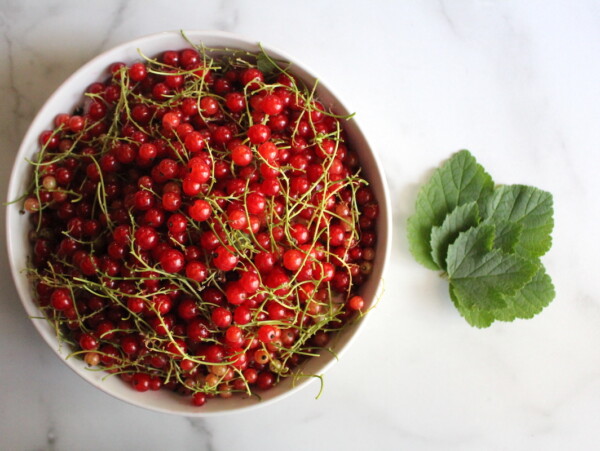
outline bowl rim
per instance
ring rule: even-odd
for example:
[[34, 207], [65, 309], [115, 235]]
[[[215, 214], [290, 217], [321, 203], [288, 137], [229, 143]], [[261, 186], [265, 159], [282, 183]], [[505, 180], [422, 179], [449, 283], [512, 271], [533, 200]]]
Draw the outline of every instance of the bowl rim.
[[[183, 46], [188, 38], [190, 42], [199, 43], [208, 38], [235, 41], [240, 45], [259, 49], [259, 44], [265, 52], [292, 63], [295, 68], [319, 83], [320, 89], [325, 89], [335, 99], [336, 107], [351, 112], [332, 87], [321, 80], [312, 68], [277, 48], [234, 33], [216, 30], [179, 31], [163, 31], [142, 36], [123, 42], [95, 56], [77, 69], [60, 84], [42, 105], [31, 122], [19, 146], [12, 169], [7, 192], [6, 221], [7, 250], [12, 278], [23, 306], [39, 334], [64, 364], [86, 381], [106, 394], [132, 405], [157, 412], [193, 417], [211, 417], [245, 412], [272, 404], [296, 393], [313, 382], [315, 378], [303, 378], [288, 389], [267, 399], [228, 409], [209, 411], [200, 409], [196, 412], [177, 411], [143, 403], [115, 392], [107, 385], [86, 376], [82, 370], [65, 359], [66, 355], [56, 344], [57, 336], [49, 336], [43, 328], [44, 321], [38, 320], [32, 316], [40, 313], [33, 301], [26, 301], [30, 296], [27, 278], [22, 274], [23, 269], [16, 266], [17, 251], [13, 235], [18, 233], [11, 226], [18, 212], [14, 202], [20, 194], [19, 189], [20, 175], [17, 169], [24, 164], [24, 159], [30, 154], [32, 143], [37, 143], [37, 137], [47, 119], [55, 111], [48, 111], [55, 101], [80, 74], [89, 70], [111, 55], [133, 48], [139, 49], [152, 42], [180, 38]], [[383, 252], [380, 267], [379, 280], [375, 282], [374, 301], [382, 296], [382, 285], [386, 269], [389, 265], [392, 242], [392, 214], [389, 190], [381, 161], [371, 145], [356, 118], [353, 118], [355, 129], [362, 137], [374, 165], [372, 172], [381, 186], [380, 213], [378, 226], [385, 236], [377, 238], [385, 239], [384, 246], [378, 246], [378, 253]], [[365, 321], [373, 315], [370, 313], [361, 318], [355, 325], [348, 338], [340, 349], [336, 349], [336, 358], [331, 359], [319, 368], [320, 375], [328, 371], [347, 350], [364, 328]]]

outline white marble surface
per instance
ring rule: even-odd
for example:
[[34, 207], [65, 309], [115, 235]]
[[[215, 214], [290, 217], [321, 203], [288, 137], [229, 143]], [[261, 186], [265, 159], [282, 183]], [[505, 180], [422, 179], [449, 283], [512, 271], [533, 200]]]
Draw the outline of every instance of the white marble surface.
[[[4, 242], [0, 242], [0, 338], [0, 450], [193, 449], [222, 450], [311, 449], [507, 450], [598, 449], [600, 442], [600, 282], [598, 275], [600, 167], [600, 3], [596, 1], [322, 1], [94, 1], [0, 1], [0, 186], [5, 193], [17, 146], [34, 114], [54, 89], [76, 68], [102, 50], [137, 36], [171, 29], [220, 29], [235, 32], [280, 48], [302, 60], [330, 83], [357, 114], [386, 168], [394, 210], [394, 254], [386, 282], [387, 292], [358, 341], [326, 377], [326, 393], [317, 402], [315, 385], [275, 405], [251, 413], [201, 420], [161, 415], [124, 404], [92, 388], [61, 363], [40, 338], [22, 309], [9, 275]], [[532, 184], [554, 193], [556, 226], [552, 251], [543, 258], [559, 293], [553, 304], [534, 320], [495, 324], [486, 330], [471, 329], [452, 307], [440, 278], [411, 261], [405, 237], [405, 220], [412, 211], [417, 187], [438, 163], [460, 148], [469, 148], [499, 182]], [[2, 217], [0, 236], [6, 236]]]

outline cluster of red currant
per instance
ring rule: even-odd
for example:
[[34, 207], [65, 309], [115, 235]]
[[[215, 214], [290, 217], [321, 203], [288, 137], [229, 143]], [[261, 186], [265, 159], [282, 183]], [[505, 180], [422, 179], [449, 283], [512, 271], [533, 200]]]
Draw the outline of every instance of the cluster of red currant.
[[202, 405], [209, 396], [229, 397], [235, 392], [251, 394], [272, 387], [280, 378], [292, 375], [303, 360], [327, 348], [331, 336], [366, 307], [357, 290], [372, 270], [378, 205], [366, 181], [361, 177], [358, 157], [347, 145], [341, 118], [331, 113], [302, 82], [264, 54], [190, 48], [164, 52], [159, 58], [129, 65], [113, 63], [107, 81], [94, 83], [86, 90], [84, 103], [72, 114], [58, 114], [53, 129], [41, 133], [39, 154], [33, 165], [32, 185], [23, 206], [30, 213], [32, 252], [30, 272], [41, 310], [56, 325], [60, 335], [88, 364], [118, 375], [139, 391], [167, 388], [191, 395], [193, 404]]

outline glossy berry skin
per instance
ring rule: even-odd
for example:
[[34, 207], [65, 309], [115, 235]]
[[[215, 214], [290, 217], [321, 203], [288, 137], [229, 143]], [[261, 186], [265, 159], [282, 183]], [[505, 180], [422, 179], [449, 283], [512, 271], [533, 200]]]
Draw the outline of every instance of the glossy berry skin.
[[272, 342], [275, 338], [276, 334], [276, 330], [274, 326], [270, 325], [263, 325], [265, 326], [261, 326], [258, 330], [257, 336], [260, 341], [264, 343], [268, 343]]
[[328, 262], [323, 262], [314, 266], [314, 270], [313, 275], [316, 280], [322, 282], [329, 282], [333, 279], [335, 272], [335, 266]]
[[247, 134], [249, 139], [251, 143], [256, 145], [264, 143], [270, 138], [271, 134], [270, 129], [266, 125], [260, 124], [256, 124], [251, 126], [248, 130]]
[[238, 230], [242, 230], [248, 227], [248, 218], [245, 212], [241, 209], [236, 209], [229, 214], [228, 221], [230, 226], [234, 229]]
[[273, 387], [275, 380], [274, 374], [268, 371], [265, 371], [258, 374], [256, 382], [257, 387], [262, 390], [267, 390]]
[[364, 307], [364, 299], [360, 296], [354, 296], [348, 300], [348, 307], [352, 310], [358, 311], [362, 311]]
[[139, 342], [137, 338], [131, 335], [123, 337], [121, 341], [121, 348], [124, 353], [130, 355], [134, 355], [138, 353], [139, 349]]
[[188, 322], [186, 328], [186, 334], [190, 340], [198, 342], [206, 338], [210, 335], [209, 328], [208, 330], [209, 325], [207, 321], [202, 318], [195, 317]]
[[225, 294], [226, 294], [227, 301], [231, 304], [236, 305], [240, 305], [245, 301], [247, 297], [247, 293], [239, 282], [232, 282], [227, 285]]
[[249, 194], [246, 199], [246, 206], [250, 214], [260, 215], [265, 212], [266, 204], [266, 200], [263, 194], [254, 192]]
[[140, 392], [144, 392], [149, 390], [151, 381], [149, 375], [144, 373], [137, 373], [132, 376], [131, 384], [136, 391]]
[[146, 66], [142, 63], [133, 63], [129, 69], [129, 75], [132, 81], [139, 82], [145, 79], [147, 75], [147, 71]]
[[279, 155], [279, 150], [275, 143], [271, 142], [272, 141], [268, 141], [262, 143], [258, 148], [258, 153], [262, 159], [264, 159], [266, 163], [272, 164], [276, 161]]
[[225, 335], [225, 341], [231, 346], [240, 346], [243, 342], [243, 333], [242, 329], [236, 326], [231, 326], [226, 329]]
[[241, 76], [241, 80], [242, 84], [246, 86], [250, 89], [257, 89], [260, 85], [260, 83], [264, 81], [264, 74], [257, 68], [248, 68], [243, 71]]
[[184, 142], [185, 147], [189, 152], [194, 153], [199, 152], [204, 149], [205, 145], [205, 140], [202, 134], [196, 131], [192, 131], [192, 132], [186, 135]]
[[163, 116], [162, 120], [162, 124], [164, 128], [168, 130], [172, 130], [176, 128], [180, 123], [180, 119], [178, 115], [174, 112], [168, 112]]
[[226, 94], [225, 98], [226, 106], [231, 112], [236, 113], [242, 112], [246, 107], [246, 102], [245, 97], [242, 93], [238, 92], [233, 92]]
[[89, 334], [82, 334], [81, 339], [80, 337], [79, 343], [80, 347], [85, 350], [92, 350], [97, 349], [99, 345], [98, 341], [93, 335]]
[[155, 247], [158, 243], [159, 238], [157, 232], [152, 227], [142, 226], [136, 230], [134, 235], [135, 239], [135, 243], [143, 250], [149, 250]]
[[285, 252], [283, 256], [283, 264], [285, 268], [291, 271], [296, 271], [300, 268], [303, 263], [305, 259], [305, 255], [301, 252], [297, 250], [292, 249]]
[[252, 150], [246, 145], [240, 144], [233, 149], [231, 155], [232, 160], [236, 165], [244, 167], [248, 165], [252, 162], [253, 158]]
[[233, 313], [233, 319], [236, 324], [240, 325], [244, 325], [250, 322], [252, 317], [251, 311], [248, 307], [242, 306], [238, 306]]
[[189, 172], [186, 178], [195, 182], [202, 184], [208, 182], [211, 176], [211, 172], [210, 168], [207, 163], [197, 158], [192, 158], [188, 163], [187, 168]]
[[228, 327], [232, 321], [232, 316], [231, 312], [227, 309], [222, 307], [216, 307], [212, 313], [211, 318], [215, 326], [222, 328]]
[[50, 300], [53, 308], [57, 310], [62, 311], [72, 307], [73, 303], [70, 291], [66, 289], [62, 288], [56, 288], [52, 293]]
[[261, 103], [261, 108], [263, 112], [269, 115], [276, 115], [282, 112], [284, 107], [284, 104], [282, 99], [276, 95], [270, 94], [264, 97]]
[[269, 252], [259, 252], [254, 258], [254, 262], [258, 270], [262, 273], [267, 273], [275, 266], [276, 259], [273, 253]]
[[177, 193], [173, 192], [168, 192], [163, 195], [162, 200], [162, 205], [163, 209], [169, 212], [173, 212], [178, 210], [181, 206], [182, 201], [181, 199], [181, 195]]
[[246, 293], [252, 294], [256, 292], [260, 287], [261, 282], [259, 277], [257, 273], [252, 270], [249, 270], [242, 273], [238, 283], [239, 283], [240, 289]]
[[192, 394], [192, 404], [195, 406], [199, 407], [203, 406], [206, 402], [207, 398], [205, 394], [200, 392], [199, 392]]
[[233, 252], [224, 246], [220, 246], [216, 249], [215, 256], [213, 259], [213, 263], [216, 268], [222, 271], [230, 271], [235, 268], [238, 261], [238, 259]]
[[211, 97], [203, 97], [200, 102], [200, 108], [203, 114], [207, 116], [214, 116], [219, 110], [219, 104], [217, 100]]
[[207, 278], [208, 274], [208, 269], [205, 264], [201, 262], [196, 260], [192, 260], [186, 264], [185, 269], [186, 277], [199, 283], [203, 282]]
[[191, 298], [184, 298], [180, 303], [177, 308], [178, 316], [184, 320], [188, 321], [198, 316], [200, 312], [197, 304], [195, 300]]
[[183, 253], [175, 249], [168, 249], [161, 254], [160, 261], [162, 267], [166, 272], [171, 273], [177, 273], [182, 270], [185, 264], [185, 259]]
[[218, 345], [210, 345], [205, 351], [206, 361], [213, 363], [219, 363], [223, 360], [224, 354], [224, 350], [222, 346]]
[[192, 219], [199, 222], [207, 220], [211, 216], [212, 212], [212, 208], [210, 204], [206, 201], [201, 199], [196, 199], [189, 209], [188, 213]]

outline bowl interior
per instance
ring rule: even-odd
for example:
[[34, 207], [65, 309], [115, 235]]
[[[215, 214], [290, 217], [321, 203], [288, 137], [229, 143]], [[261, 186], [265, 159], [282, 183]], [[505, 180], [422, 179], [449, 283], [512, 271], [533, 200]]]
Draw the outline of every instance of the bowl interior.
[[[130, 63], [140, 59], [138, 48], [149, 57], [169, 49], [180, 49], [190, 46], [179, 32], [165, 32], [134, 40], [107, 51], [89, 62], [68, 78], [48, 100], [33, 121], [21, 145], [13, 168], [8, 194], [8, 201], [16, 199], [25, 192], [30, 175], [30, 167], [26, 161], [37, 152], [37, 139], [41, 131], [51, 128], [54, 116], [59, 113], [72, 111], [74, 107], [81, 102], [83, 91], [93, 82], [106, 78], [106, 69], [112, 62], [119, 61]], [[115, 376], [104, 379], [107, 373], [87, 370], [84, 362], [72, 357], [64, 362], [91, 384], [116, 397], [132, 404], [162, 412], [199, 416], [237, 411], [267, 404], [297, 390], [315, 378], [300, 377], [294, 382], [290, 377], [262, 395], [262, 400], [237, 398], [212, 400], [200, 409], [191, 405], [188, 399], [164, 390], [142, 393], [137, 393]], [[359, 155], [364, 172], [380, 204], [380, 215], [377, 227], [378, 238], [373, 273], [361, 289], [364, 299], [370, 304], [376, 298], [384, 267], [390, 251], [390, 217], [389, 198], [381, 168], [358, 125], [355, 118], [344, 123], [351, 146]], [[20, 213], [21, 203], [12, 203], [7, 208], [7, 242], [12, 273], [19, 295], [29, 316], [39, 317], [40, 313], [33, 299], [32, 290], [23, 270], [27, 265], [30, 246], [25, 232], [29, 227], [28, 216]], [[196, 44], [203, 43], [209, 47], [228, 47], [255, 52], [260, 49], [255, 42], [225, 32], [186, 32], [187, 37]], [[45, 320], [33, 319], [34, 325], [47, 343], [63, 360], [69, 351], [66, 345], [61, 348], [52, 327]], [[334, 106], [336, 114], [348, 114], [347, 109], [324, 83], [319, 82], [317, 94], [325, 106]], [[324, 354], [317, 358], [310, 359], [303, 367], [304, 374], [321, 374], [336, 360], [331, 354]], [[293, 63], [293, 72], [309, 84], [316, 79], [306, 68], [280, 51], [262, 46], [270, 55]], [[355, 336], [363, 321], [344, 329], [337, 339], [335, 349], [338, 357]]]

